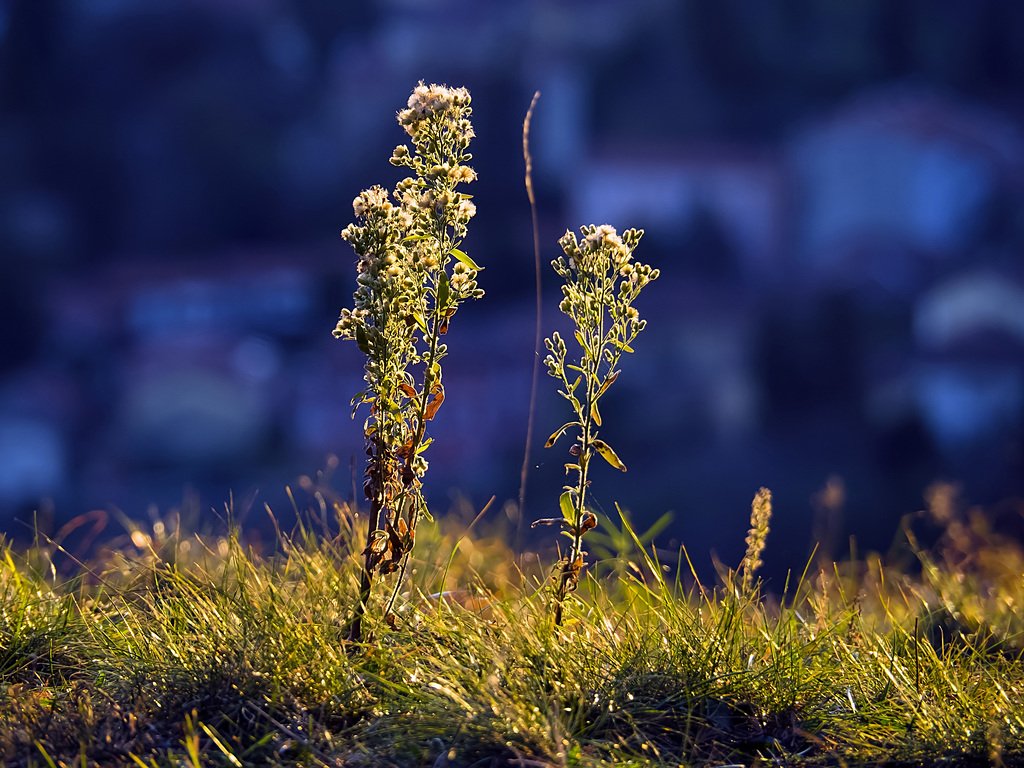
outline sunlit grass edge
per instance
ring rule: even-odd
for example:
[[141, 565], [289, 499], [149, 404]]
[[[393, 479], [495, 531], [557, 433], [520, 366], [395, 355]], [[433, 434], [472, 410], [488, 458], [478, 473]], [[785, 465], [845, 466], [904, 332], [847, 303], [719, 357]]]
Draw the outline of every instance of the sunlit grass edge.
[[[421, 543], [393, 630], [372, 618], [360, 645], [345, 641], [344, 626], [359, 585], [360, 526], [347, 506], [337, 505], [335, 522], [319, 528], [310, 521], [279, 537], [274, 551], [257, 555], [230, 524], [219, 536], [195, 537], [166, 524], [159, 533], [138, 526], [123, 546], [100, 553], [67, 575], [68, 559], [44, 538], [28, 550], [0, 549], [0, 759], [6, 765], [88, 762], [157, 765], [367, 764], [432, 765], [440, 758], [451, 765], [748, 764], [755, 761], [824, 765], [871, 762], [1021, 762], [1024, 707], [1020, 620], [1008, 607], [1022, 598], [1020, 580], [958, 567], [943, 559], [942, 543], [921, 555], [922, 573], [914, 579], [877, 558], [795, 573], [782, 596], [763, 595], [761, 582], [724, 568], [715, 584], [698, 583], [681, 551], [681, 568], [661, 562], [624, 515], [599, 529], [619, 549], [589, 572], [567, 603], [562, 627], [553, 624], [544, 558], [516, 558], [504, 544], [506, 532], [483, 522], [467, 532], [468, 515], [451, 517]], [[1016, 550], [992, 537], [985, 546], [1003, 548], [1002, 563]]]

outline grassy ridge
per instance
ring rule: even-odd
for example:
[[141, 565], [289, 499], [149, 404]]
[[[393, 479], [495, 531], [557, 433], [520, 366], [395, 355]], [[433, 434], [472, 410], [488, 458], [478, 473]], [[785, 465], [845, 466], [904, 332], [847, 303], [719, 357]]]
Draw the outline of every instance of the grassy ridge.
[[[947, 521], [938, 546], [919, 555], [922, 573], [913, 580], [878, 560], [807, 571], [779, 601], [725, 569], [714, 587], [665, 570], [624, 523], [597, 531], [620, 549], [583, 580], [560, 628], [552, 624], [549, 590], [536, 590], [541, 574], [519, 571], [498, 530], [469, 534], [446, 519], [418, 544], [411, 586], [390, 629], [369, 613], [366, 643], [345, 643], [345, 626], [358, 592], [360, 527], [344, 507], [338, 507], [341, 534], [333, 536], [300, 528], [267, 557], [242, 545], [236, 531], [199, 540], [161, 525], [158, 531], [134, 530], [126, 545], [102, 553], [73, 576], [58, 576], [61, 552], [45, 543], [23, 552], [0, 548], [0, 761], [4, 765], [447, 765], [753, 764], [937, 764], [1024, 764], [1024, 669], [1022, 663], [1020, 551], [977, 525]], [[459, 585], [444, 597], [430, 594]]]

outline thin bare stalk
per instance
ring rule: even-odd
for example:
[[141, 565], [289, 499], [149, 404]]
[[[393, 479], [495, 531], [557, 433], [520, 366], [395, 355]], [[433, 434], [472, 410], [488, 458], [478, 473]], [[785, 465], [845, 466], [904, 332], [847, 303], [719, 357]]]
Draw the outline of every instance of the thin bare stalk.
[[523, 130], [523, 149], [525, 165], [525, 184], [531, 210], [536, 282], [536, 320], [535, 345], [524, 457], [521, 469], [518, 502], [519, 511], [516, 529], [515, 549], [520, 551], [522, 543], [522, 524], [525, 514], [525, 497], [533, 432], [540, 362], [540, 353], [542, 337], [542, 285], [538, 218], [536, 202], [532, 182], [532, 159], [529, 147], [529, 133], [533, 111], [540, 95], [540, 91], [536, 91], [532, 99], [524, 121]]

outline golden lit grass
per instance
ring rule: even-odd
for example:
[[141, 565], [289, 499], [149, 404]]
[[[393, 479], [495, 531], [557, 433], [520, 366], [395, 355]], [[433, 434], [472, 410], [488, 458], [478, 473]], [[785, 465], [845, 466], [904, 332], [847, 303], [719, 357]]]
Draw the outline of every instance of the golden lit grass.
[[235, 531], [203, 540], [139, 530], [123, 548], [97, 559], [73, 578], [55, 576], [55, 548], [42, 543], [26, 552], [0, 550], [0, 758], [4, 765], [123, 764], [505, 765], [800, 763], [810, 765], [955, 762], [1020, 764], [1024, 753], [1024, 676], [1021, 665], [1021, 585], [1018, 549], [974, 525], [970, 552], [961, 551], [949, 524], [915, 579], [888, 568], [878, 559], [794, 578], [783, 599], [761, 595], [757, 581], [726, 570], [717, 585], [697, 584], [687, 571], [667, 573], [624, 521], [616, 528], [607, 521], [594, 542], [616, 543], [618, 551], [583, 581], [557, 629], [538, 559], [528, 575], [517, 569], [500, 528], [466, 531], [467, 517], [444, 518], [419, 544], [410, 583], [391, 630], [369, 612], [366, 642], [353, 646], [342, 639], [359, 586], [359, 526], [342, 510], [339, 536], [314, 535], [308, 528], [281, 538], [277, 553], [262, 557], [243, 547]]

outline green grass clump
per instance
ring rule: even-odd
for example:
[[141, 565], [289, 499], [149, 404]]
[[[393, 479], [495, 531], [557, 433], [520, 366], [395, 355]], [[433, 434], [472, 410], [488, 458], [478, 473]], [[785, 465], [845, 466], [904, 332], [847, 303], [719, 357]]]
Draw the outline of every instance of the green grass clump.
[[[45, 542], [21, 553], [5, 544], [0, 551], [0, 764], [11, 766], [52, 764], [195, 765], [565, 765], [849, 764], [1024, 763], [1024, 683], [1019, 640], [1000, 605], [1024, 598], [1019, 580], [975, 572], [989, 587], [971, 596], [973, 626], [956, 606], [967, 596], [945, 590], [937, 547], [931, 571], [914, 580], [874, 559], [795, 579], [781, 598], [767, 596], [749, 571], [724, 571], [716, 586], [702, 584], [687, 570], [667, 572], [623, 516], [618, 532], [606, 520], [595, 541], [618, 542], [613, 560], [587, 571], [561, 627], [554, 624], [543, 568], [518, 568], [500, 530], [460, 529], [451, 518], [422, 541], [410, 569], [409, 591], [398, 599], [393, 630], [380, 614], [367, 614], [364, 643], [346, 641], [346, 624], [359, 588], [365, 528], [345, 506], [337, 506], [341, 535], [314, 535], [308, 527], [281, 536], [274, 555], [260, 556], [242, 544], [236, 530], [200, 540], [172, 530], [163, 540], [136, 530], [133, 542], [64, 577], [53, 564], [61, 553]], [[935, 623], [942, 603], [961, 625]]]

